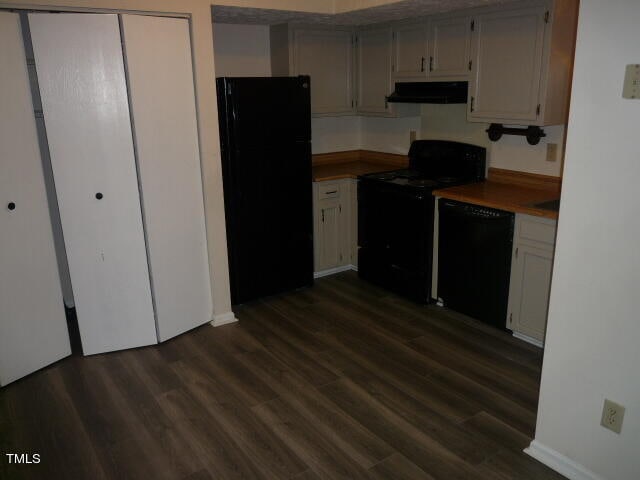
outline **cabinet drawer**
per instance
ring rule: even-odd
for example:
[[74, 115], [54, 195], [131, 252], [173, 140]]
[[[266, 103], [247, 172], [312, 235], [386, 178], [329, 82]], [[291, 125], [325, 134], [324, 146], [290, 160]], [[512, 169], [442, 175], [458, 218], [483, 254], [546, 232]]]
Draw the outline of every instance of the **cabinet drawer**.
[[522, 215], [520, 218], [519, 239], [522, 240], [542, 243], [553, 246], [555, 242], [556, 226], [556, 222], [553, 220], [544, 219]]
[[318, 200], [332, 199], [336, 198], [340, 198], [340, 187], [339, 183], [327, 183], [323, 182], [318, 185]]

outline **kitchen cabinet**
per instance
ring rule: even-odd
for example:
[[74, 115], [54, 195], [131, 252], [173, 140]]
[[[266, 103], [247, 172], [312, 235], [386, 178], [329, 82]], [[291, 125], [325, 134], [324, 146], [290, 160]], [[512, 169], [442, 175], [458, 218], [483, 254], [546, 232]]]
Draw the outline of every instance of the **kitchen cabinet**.
[[358, 32], [356, 37], [357, 91], [357, 113], [363, 115], [389, 115], [391, 111], [385, 98], [393, 91], [391, 79], [392, 36], [391, 27], [371, 29], [363, 29]]
[[429, 45], [428, 78], [435, 80], [466, 80], [469, 75], [469, 68], [471, 33], [471, 20], [469, 16], [444, 15], [431, 18], [429, 24]]
[[566, 123], [577, 11], [577, 0], [565, 1], [543, 2], [524, 7], [482, 11], [473, 16], [472, 53], [472, 69], [469, 89], [468, 120], [472, 121], [532, 125], [549, 125]]
[[415, 116], [420, 115], [420, 104], [409, 104], [387, 103], [386, 99], [392, 92], [394, 88], [391, 75], [392, 50], [393, 44], [391, 26], [381, 27], [364, 27], [357, 32], [356, 39], [356, 114], [363, 116], [384, 116], [388, 117]]
[[471, 33], [471, 21], [469, 15], [440, 15], [422, 19], [420, 23], [400, 24], [393, 26], [393, 77], [394, 81], [442, 81], [467, 80], [469, 73], [470, 45]]
[[270, 30], [272, 52], [271, 56], [272, 76], [307, 75], [311, 76], [311, 113], [316, 116], [331, 115], [351, 115], [355, 113], [354, 81], [354, 34], [352, 29], [310, 27], [281, 25], [274, 25]]
[[507, 327], [513, 331], [514, 335], [541, 346], [544, 341], [553, 263], [556, 228], [555, 220], [521, 214], [516, 214], [509, 298]]
[[335, 181], [314, 182], [314, 270], [316, 276], [321, 276], [352, 268], [357, 262], [357, 210], [355, 203], [357, 196], [357, 179], [344, 179]]
[[0, 218], [0, 387], [69, 355], [71, 352], [54, 243], [42, 162], [38, 144], [34, 107], [29, 85], [29, 78], [19, 16], [15, 13], [0, 12], [0, 104]]
[[393, 75], [394, 81], [418, 81], [426, 79], [427, 74], [426, 69], [428, 38], [427, 21], [423, 20], [418, 23], [398, 24], [393, 26]]

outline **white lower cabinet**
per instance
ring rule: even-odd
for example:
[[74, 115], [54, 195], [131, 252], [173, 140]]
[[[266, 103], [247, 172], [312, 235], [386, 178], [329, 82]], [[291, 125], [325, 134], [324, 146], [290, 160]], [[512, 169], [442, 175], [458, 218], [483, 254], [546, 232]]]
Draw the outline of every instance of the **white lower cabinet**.
[[544, 342], [546, 327], [549, 296], [553, 263], [556, 226], [555, 220], [521, 214], [516, 214], [509, 299], [507, 327], [513, 331], [514, 335], [542, 346]]
[[320, 276], [351, 268], [357, 266], [357, 208], [356, 204], [357, 194], [357, 181], [352, 179], [345, 179], [333, 181], [314, 182], [314, 269], [316, 276]]
[[39, 149], [33, 103], [30, 91], [26, 60], [18, 14], [0, 11], [0, 106], [0, 210], [0, 387], [67, 356], [71, 353], [55, 250], [42, 164]]

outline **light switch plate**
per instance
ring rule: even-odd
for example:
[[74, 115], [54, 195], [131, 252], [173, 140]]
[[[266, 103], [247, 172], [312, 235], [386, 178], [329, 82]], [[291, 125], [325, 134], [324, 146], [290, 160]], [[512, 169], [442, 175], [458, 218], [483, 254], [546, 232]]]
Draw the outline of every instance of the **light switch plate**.
[[631, 64], [626, 66], [625, 76], [623, 88], [623, 98], [634, 99], [640, 99], [640, 64]]

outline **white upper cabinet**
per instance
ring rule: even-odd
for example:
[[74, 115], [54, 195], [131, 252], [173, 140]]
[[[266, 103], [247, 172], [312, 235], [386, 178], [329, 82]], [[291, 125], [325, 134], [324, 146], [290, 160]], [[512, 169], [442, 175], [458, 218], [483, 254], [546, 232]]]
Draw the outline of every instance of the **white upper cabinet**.
[[427, 71], [427, 45], [428, 41], [427, 22], [423, 22], [412, 24], [401, 24], [393, 26], [393, 75], [394, 81], [418, 81], [426, 79]]
[[309, 75], [311, 79], [311, 113], [316, 116], [331, 115], [350, 115], [355, 113], [354, 77], [354, 34], [351, 29], [292, 26], [284, 24], [271, 26], [270, 30], [271, 50], [271, 67], [273, 76]]
[[536, 120], [538, 103], [545, 24], [544, 20], [546, 7], [537, 7], [481, 14], [475, 17], [474, 65], [476, 65], [471, 83], [469, 106], [469, 115], [470, 119], [514, 120], [531, 122]]
[[435, 80], [467, 80], [469, 73], [471, 26], [471, 20], [469, 16], [441, 16], [430, 19], [429, 39], [428, 77]]
[[577, 1], [569, 0], [561, 2], [557, 1], [550, 4], [545, 2], [533, 6], [496, 10], [474, 15], [474, 28], [472, 46], [472, 58], [473, 64], [469, 95], [468, 119], [474, 121], [533, 125], [544, 125], [561, 124], [566, 122], [577, 10]]
[[356, 55], [357, 96], [356, 107], [359, 114], [385, 115], [389, 113], [389, 106], [386, 101], [386, 97], [390, 94], [393, 88], [391, 82], [392, 31], [390, 27], [361, 30], [358, 34], [356, 42]]
[[353, 83], [353, 34], [349, 31], [319, 30], [296, 30], [294, 32], [294, 75], [309, 75], [311, 79], [311, 107], [312, 113], [321, 114], [348, 114], [354, 112]]
[[470, 45], [471, 32], [470, 27], [471, 23], [470, 17], [466, 15], [443, 15], [423, 20], [419, 23], [399, 24], [393, 27], [393, 81], [428, 81], [467, 80], [469, 75]]

